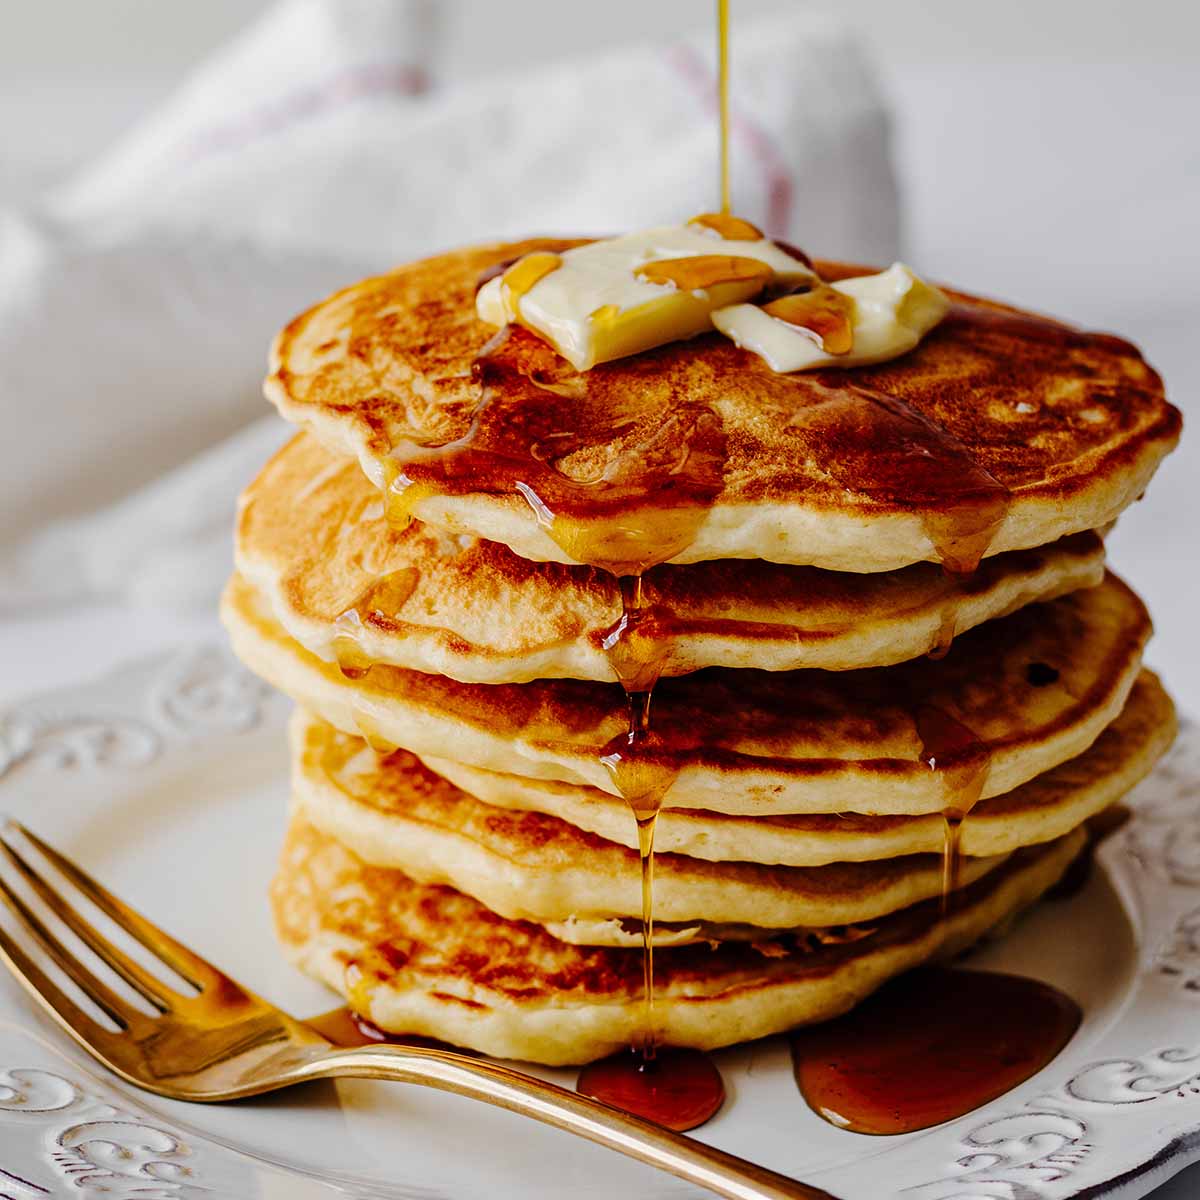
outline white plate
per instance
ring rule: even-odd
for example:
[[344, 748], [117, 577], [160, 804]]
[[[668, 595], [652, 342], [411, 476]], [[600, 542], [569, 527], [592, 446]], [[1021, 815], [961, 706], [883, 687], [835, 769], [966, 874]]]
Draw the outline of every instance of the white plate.
[[[726, 1108], [699, 1136], [852, 1200], [898, 1195], [914, 1200], [1054, 1200], [1073, 1196], [1139, 1197], [1200, 1154], [1200, 734], [1187, 729], [1170, 758], [1138, 792], [1135, 819], [1101, 851], [1104, 869], [1073, 899], [1044, 903], [1005, 940], [972, 956], [973, 964], [1033, 975], [1058, 985], [1082, 1002], [1086, 1019], [1067, 1050], [1027, 1084], [957, 1121], [914, 1135], [874, 1139], [835, 1129], [811, 1114], [796, 1091], [784, 1041], [773, 1039], [717, 1055], [730, 1092]], [[237, 1105], [185, 1107], [116, 1085], [81, 1058], [5, 976], [0, 979], [0, 1197], [114, 1195], [140, 1198], [390, 1196], [427, 1200], [541, 1200], [700, 1196], [694, 1190], [612, 1154], [500, 1111], [429, 1091], [375, 1083], [320, 1084]], [[284, 964], [271, 935], [265, 892], [286, 817], [285, 706], [214, 647], [133, 666], [102, 682], [30, 701], [0, 717], [0, 806], [31, 825], [150, 916], [247, 984], [296, 1014], [316, 1014], [336, 1001]], [[569, 1071], [543, 1073], [570, 1085]]]

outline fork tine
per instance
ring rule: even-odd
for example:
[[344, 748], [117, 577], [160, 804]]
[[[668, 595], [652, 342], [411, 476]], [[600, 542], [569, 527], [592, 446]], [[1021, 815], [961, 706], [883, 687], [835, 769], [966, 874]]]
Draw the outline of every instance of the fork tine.
[[93, 879], [73, 862], [14, 819], [5, 822], [7, 831], [19, 833], [35, 846], [44, 857], [89, 900], [119, 926], [180, 976], [199, 989], [217, 985], [237, 987], [223, 972], [170, 936]]
[[28, 905], [4, 877], [0, 876], [0, 900], [22, 921], [44, 950], [85, 995], [119, 1025], [127, 1029], [148, 1018], [114, 992], [91, 971], [69, 950]]
[[163, 1012], [170, 1011], [171, 1003], [166, 996], [169, 990], [165, 983], [154, 976], [104, 937], [66, 901], [4, 836], [0, 833], [0, 849], [45, 904], [89, 949], [147, 1001]]
[[74, 1037], [84, 1046], [94, 1051], [106, 1051], [122, 1036], [104, 1028], [79, 1006], [53, 982], [4, 927], [0, 925], [0, 957], [29, 994], [34, 998]]

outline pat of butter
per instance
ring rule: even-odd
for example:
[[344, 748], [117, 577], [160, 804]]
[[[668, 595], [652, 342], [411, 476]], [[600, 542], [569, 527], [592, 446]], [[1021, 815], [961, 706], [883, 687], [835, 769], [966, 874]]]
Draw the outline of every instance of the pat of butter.
[[[710, 330], [712, 310], [740, 303], [767, 289], [779, 293], [815, 277], [809, 268], [767, 239], [745, 240], [723, 238], [701, 225], [661, 227], [600, 241], [566, 251], [552, 261], [536, 264], [526, 275], [534, 280], [525, 290], [504, 286], [505, 275], [488, 281], [475, 297], [479, 319], [496, 326], [518, 322], [551, 343], [578, 371]], [[665, 278], [673, 268], [646, 270], [648, 264], [671, 260], [681, 283]], [[679, 260], [710, 260], [681, 270]], [[689, 286], [693, 275], [703, 286]], [[729, 268], [722, 271], [722, 260], [728, 260]]]
[[762, 356], [774, 371], [784, 373], [814, 368], [863, 366], [889, 360], [912, 350], [926, 333], [944, 319], [950, 303], [942, 292], [918, 278], [906, 265], [898, 263], [882, 273], [835, 282], [829, 286], [853, 301], [853, 345], [847, 354], [829, 354], [814, 335], [769, 314], [760, 306], [740, 302], [712, 313], [713, 325], [742, 347]]

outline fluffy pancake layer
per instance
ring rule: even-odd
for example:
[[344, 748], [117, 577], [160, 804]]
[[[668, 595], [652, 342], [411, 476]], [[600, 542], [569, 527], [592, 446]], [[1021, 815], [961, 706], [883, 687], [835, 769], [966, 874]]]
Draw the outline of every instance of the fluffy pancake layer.
[[[856, 812], [895, 815], [941, 812], [955, 796], [950, 783], [956, 771], [987, 767], [981, 795], [1001, 795], [1082, 752], [1119, 713], [1138, 673], [1150, 625], [1144, 606], [1126, 586], [1109, 574], [1102, 585], [1022, 610], [961, 637], [945, 658], [850, 672], [797, 671], [784, 673], [710, 670], [659, 684], [645, 758], [675, 776], [664, 797], [667, 807], [696, 808], [739, 815]], [[479, 768], [618, 791], [599, 755], [608, 742], [626, 733], [626, 710], [615, 686], [562, 680], [513, 685], [471, 685], [382, 665], [353, 682], [288, 638], [249, 584], [235, 576], [224, 598], [223, 614], [237, 653], [251, 669], [337, 728], [431, 757], [450, 758]], [[931, 712], [973, 732], [972, 743], [938, 752], [939, 771], [929, 769], [926, 729]]]
[[[506, 920], [454, 889], [415, 883], [400, 871], [371, 867], [300, 819], [292, 823], [271, 894], [279, 937], [293, 962], [347, 997], [353, 1007], [386, 1032], [430, 1036], [499, 1056], [557, 1065], [586, 1062], [615, 1051], [644, 1035], [640, 954], [635, 950], [568, 945], [530, 922]], [[709, 1049], [767, 1035], [843, 1013], [891, 976], [936, 956], [952, 956], [1034, 901], [1061, 876], [1086, 840], [1080, 830], [1045, 846], [1019, 851], [1000, 867], [956, 896], [946, 922], [938, 923], [938, 901], [931, 900], [881, 920], [868, 938], [825, 946], [784, 936], [768, 945], [735, 942], [674, 948], [656, 959], [656, 1021], [665, 1042]]]
[[[299, 710], [292, 726], [294, 807], [303, 819], [374, 866], [397, 868], [419, 883], [448, 885], [474, 897], [501, 916], [543, 923], [641, 917], [641, 876], [637, 851], [581, 830], [555, 816], [486, 805], [433, 772], [405, 750], [382, 759], [358, 740]], [[740, 861], [713, 862], [672, 853], [655, 854], [654, 912], [664, 923], [700, 922], [784, 929], [852, 924], [871, 920], [939, 894], [942, 880], [940, 855], [933, 853], [811, 867], [779, 867]], [[964, 861], [960, 881], [966, 885], [1000, 863], [998, 858], [972, 858]]]
[[[591, 567], [528, 563], [500, 544], [450, 536], [416, 522], [401, 531], [388, 524], [380, 498], [353, 461], [333, 455], [311, 436], [301, 435], [277, 454], [243, 495], [236, 544], [238, 570], [270, 603], [271, 612], [290, 634], [321, 659], [331, 662], [340, 648], [358, 663], [381, 663], [481, 683], [523, 682], [540, 678], [617, 679], [602, 641], [622, 615], [619, 585], [609, 573]], [[801, 668], [842, 669], [887, 665], [920, 656], [962, 632], [1026, 605], [1100, 583], [1103, 576], [1104, 544], [1089, 531], [1040, 548], [992, 557], [972, 576], [954, 576], [928, 563], [870, 576], [746, 561], [656, 567], [645, 576], [644, 594], [653, 616], [638, 627], [666, 677], [714, 666], [782, 671]]]
[[[951, 315], [910, 354], [874, 368], [778, 375], [719, 335], [702, 336], [565, 378], [554, 352], [520, 330], [514, 340], [516, 366], [478, 381], [472, 368], [495, 331], [474, 316], [473, 293], [481, 273], [522, 253], [576, 243], [540, 240], [463, 250], [426, 260], [346, 288], [291, 322], [274, 343], [267, 394], [283, 414], [340, 453], [356, 456], [377, 487], [406, 490], [405, 507], [430, 524], [504, 543], [528, 560], [580, 562], [579, 546], [596, 544], [611, 513], [597, 514], [588, 489], [598, 481], [620, 483], [622, 522], [659, 529], [695, 507], [666, 559], [676, 562], [747, 558], [876, 573], [946, 556], [947, 525], [968, 527], [988, 553], [1033, 547], [1110, 522], [1140, 493], [1179, 435], [1180, 414], [1164, 400], [1160, 379], [1130, 344], [956, 292]], [[699, 493], [680, 482], [702, 457], [706, 463]], [[826, 278], [845, 277], [857, 268], [819, 263]]]
[[[1175, 738], [1176, 724], [1173, 704], [1153, 672], [1142, 670], [1122, 711], [1087, 750], [1010, 792], [978, 802], [960, 829], [960, 852], [968, 856], [998, 855], [1061, 836], [1122, 797], [1147, 775]], [[750, 817], [683, 809], [665, 809], [658, 818], [654, 842], [658, 850], [714, 861], [732, 860], [803, 867], [941, 852], [945, 838], [942, 816], [875, 816], [852, 813]], [[576, 827], [633, 849], [638, 843], [627, 802], [595, 789], [486, 771], [446, 759], [427, 758], [426, 763], [440, 775], [490, 805], [548, 813]]]

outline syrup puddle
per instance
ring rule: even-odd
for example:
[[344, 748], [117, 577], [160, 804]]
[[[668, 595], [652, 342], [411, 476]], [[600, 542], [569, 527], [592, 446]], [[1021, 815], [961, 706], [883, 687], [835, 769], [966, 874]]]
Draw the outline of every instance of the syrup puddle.
[[811, 1109], [830, 1123], [853, 1132], [877, 1135], [907, 1134], [952, 1120], [994, 1100], [1036, 1074], [1063, 1050], [1080, 1025], [1082, 1014], [1077, 1003], [1055, 987], [1029, 978], [985, 971], [922, 967], [890, 982], [845, 1016], [791, 1035], [793, 1066], [798, 1086]]

